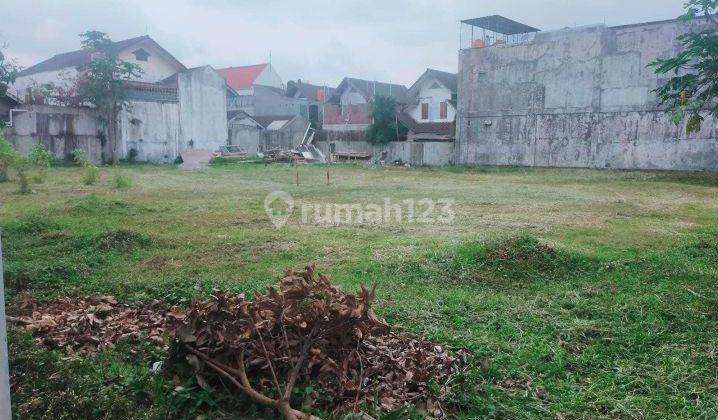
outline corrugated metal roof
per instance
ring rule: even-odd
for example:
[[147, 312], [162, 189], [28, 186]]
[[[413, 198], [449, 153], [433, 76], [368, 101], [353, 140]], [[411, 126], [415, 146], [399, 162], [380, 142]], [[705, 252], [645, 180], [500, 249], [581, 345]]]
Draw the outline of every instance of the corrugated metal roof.
[[264, 127], [268, 129], [270, 125], [277, 121], [284, 121], [283, 125], [287, 122], [293, 120], [297, 115], [282, 115], [280, 116], [253, 116], [252, 118], [257, 122]]
[[229, 86], [238, 90], [243, 90], [250, 89], [256, 80], [268, 65], [268, 63], [259, 64], [246, 66], [230, 67], [216, 70], [224, 78]]
[[538, 32], [541, 30], [507, 18], [499, 15], [488, 16], [464, 20], [460, 22], [473, 26], [488, 30], [505, 35], [512, 35]]
[[272, 131], [279, 130], [290, 121], [288, 120], [276, 120], [272, 122], [265, 128], [268, 130]]

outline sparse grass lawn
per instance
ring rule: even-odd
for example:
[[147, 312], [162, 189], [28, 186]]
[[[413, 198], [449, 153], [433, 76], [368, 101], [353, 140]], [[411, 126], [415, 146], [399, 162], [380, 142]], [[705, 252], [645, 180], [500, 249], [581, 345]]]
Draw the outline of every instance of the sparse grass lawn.
[[[102, 170], [99, 184], [83, 186], [80, 168], [52, 168], [35, 194], [19, 195], [15, 184], [0, 183], [0, 224], [3, 228], [6, 293], [10, 301], [25, 293], [41, 298], [77, 294], [112, 294], [123, 300], [160, 300], [177, 304], [219, 288], [251, 293], [274, 283], [285, 267], [300, 268], [310, 261], [345, 289], [354, 290], [360, 283], [379, 283], [377, 310], [393, 326], [449, 345], [471, 349], [473, 367], [467, 375], [457, 378], [450, 396], [455, 416], [463, 418], [716, 418], [718, 414], [718, 174], [503, 168], [367, 168], [360, 166], [331, 166], [331, 186], [325, 186], [326, 166], [300, 166], [300, 186], [295, 185], [295, 169], [284, 165], [226, 164], [198, 173], [184, 173], [173, 167], [138, 165]], [[204, 392], [191, 382], [150, 373], [150, 364], [163, 358], [151, 349], [120, 347], [88, 359], [65, 360], [62, 353], [37, 346], [27, 334], [11, 330], [10, 344], [14, 410], [19, 417], [170, 418], [236, 418], [236, 411], [249, 417], [261, 415], [225, 394]], [[382, 203], [385, 196], [396, 202], [409, 198], [454, 198], [457, 217], [453, 224], [402, 224], [327, 227], [298, 224], [296, 219], [276, 230], [266, 216], [262, 201], [273, 190], [285, 190], [301, 203]], [[113, 188], [112, 178], [120, 175], [132, 180], [124, 189]]]

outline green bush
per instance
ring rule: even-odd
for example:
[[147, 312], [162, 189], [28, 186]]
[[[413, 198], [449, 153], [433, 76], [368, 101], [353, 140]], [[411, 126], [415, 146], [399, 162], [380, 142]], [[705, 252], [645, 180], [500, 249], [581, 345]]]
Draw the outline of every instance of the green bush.
[[86, 166], [86, 165], [89, 161], [86, 154], [84, 150], [80, 149], [74, 149], [71, 153], [72, 159], [75, 165], [80, 166]]
[[92, 163], [87, 157], [86, 152], [80, 149], [74, 149], [71, 154], [73, 157], [73, 161], [76, 165], [84, 167], [83, 171], [82, 180], [85, 185], [92, 185], [98, 182], [100, 178], [100, 173], [99, 168]]
[[84, 166], [82, 180], [85, 185], [92, 185], [98, 182], [100, 178], [100, 172], [98, 167], [91, 163]]
[[132, 181], [129, 177], [118, 172], [114, 175], [113, 180], [113, 184], [114, 188], [119, 190], [128, 188], [132, 185]]
[[41, 144], [36, 144], [33, 148], [29, 156], [29, 161], [38, 169], [32, 178], [35, 183], [42, 183], [46, 180], [47, 170], [51, 165], [54, 160], [54, 156]]
[[30, 171], [31, 163], [27, 158], [19, 157], [15, 161], [13, 167], [15, 168], [17, 175], [19, 184], [19, 188], [18, 192], [21, 194], [27, 194], [31, 192], [30, 186]]

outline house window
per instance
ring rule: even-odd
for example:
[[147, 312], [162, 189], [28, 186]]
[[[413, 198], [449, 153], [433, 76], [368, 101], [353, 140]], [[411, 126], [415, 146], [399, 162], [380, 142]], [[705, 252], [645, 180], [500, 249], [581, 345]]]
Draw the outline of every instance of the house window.
[[444, 101], [440, 103], [440, 119], [447, 119], [448, 115], [448, 108], [447, 103], [448, 102]]
[[139, 61], [147, 62], [150, 55], [148, 52], [143, 49], [139, 49], [135, 51], [134, 50], [132, 54], [134, 54], [136, 60]]
[[429, 104], [427, 103], [422, 103], [421, 106], [421, 119], [424, 120], [428, 120], [429, 118]]

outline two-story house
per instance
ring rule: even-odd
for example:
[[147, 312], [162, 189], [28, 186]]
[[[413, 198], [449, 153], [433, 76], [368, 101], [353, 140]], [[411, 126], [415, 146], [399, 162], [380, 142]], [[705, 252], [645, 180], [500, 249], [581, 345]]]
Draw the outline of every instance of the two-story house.
[[336, 89], [325, 106], [323, 118], [323, 129], [329, 131], [365, 131], [372, 122], [370, 104], [376, 95], [394, 97], [399, 108], [406, 103], [407, 88], [401, 85], [351, 78], [345, 78]]
[[[112, 45], [121, 60], [138, 65], [143, 71], [136, 81], [148, 83], [157, 83], [187, 68], [171, 54], [150, 37], [146, 35], [116, 42]], [[79, 68], [91, 62], [93, 52], [86, 49], [82, 49], [59, 54], [21, 71], [11, 88], [11, 92], [20, 99], [24, 99], [30, 94], [29, 89], [46, 84], [52, 84], [59, 86], [70, 84], [76, 76]]]
[[406, 96], [407, 105], [398, 117], [401, 123], [408, 128], [407, 140], [411, 141], [432, 140], [453, 140], [455, 136], [456, 104], [457, 94], [457, 74], [430, 69], [427, 69], [423, 74], [411, 87]]

